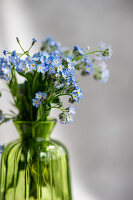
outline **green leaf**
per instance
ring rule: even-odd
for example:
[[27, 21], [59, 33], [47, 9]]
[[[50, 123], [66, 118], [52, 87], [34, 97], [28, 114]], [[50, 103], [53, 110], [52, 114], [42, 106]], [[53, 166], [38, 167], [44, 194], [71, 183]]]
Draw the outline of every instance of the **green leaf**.
[[37, 114], [37, 120], [41, 120], [41, 119], [45, 113], [45, 107], [41, 104], [39, 107]]
[[37, 121], [46, 121], [46, 120], [50, 113], [51, 107], [50, 103], [44, 105], [42, 104], [40, 105], [37, 113]]

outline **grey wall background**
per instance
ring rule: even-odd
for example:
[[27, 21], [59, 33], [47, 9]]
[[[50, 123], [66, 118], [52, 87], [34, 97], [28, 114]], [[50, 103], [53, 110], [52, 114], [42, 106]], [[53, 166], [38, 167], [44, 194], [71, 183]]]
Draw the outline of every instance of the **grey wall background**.
[[[83, 90], [84, 98], [77, 108], [77, 113], [75, 121], [71, 126], [63, 126], [58, 124], [53, 134], [54, 137], [65, 143], [70, 152], [70, 156], [72, 175], [74, 199], [77, 200], [133, 200], [133, 134], [132, 130], [133, 122], [133, 51], [133, 0], [70, 0], [65, 1], [63, 0], [48, 1], [44, 0], [0, 0], [0, 51], [2, 56], [2, 50], [6, 48], [11, 49], [18, 49], [15, 39], [16, 35], [24, 42], [24, 46], [27, 47], [33, 37], [37, 38], [39, 46], [42, 39], [50, 35], [63, 44], [71, 48], [75, 44], [84, 47], [88, 46], [95, 47], [101, 40], [113, 45], [114, 54], [109, 64], [111, 73], [110, 81], [105, 85], [100, 84], [89, 77], [87, 78], [78, 77], [80, 81], [80, 86]], [[11, 122], [0, 127], [0, 143], [6, 143], [18, 137], [17, 133]], [[10, 95], [6, 92], [0, 102], [0, 106], [7, 110], [9, 106]], [[0, 82], [0, 88], [5, 87], [4, 82]], [[38, 50], [37, 45], [34, 50]]]

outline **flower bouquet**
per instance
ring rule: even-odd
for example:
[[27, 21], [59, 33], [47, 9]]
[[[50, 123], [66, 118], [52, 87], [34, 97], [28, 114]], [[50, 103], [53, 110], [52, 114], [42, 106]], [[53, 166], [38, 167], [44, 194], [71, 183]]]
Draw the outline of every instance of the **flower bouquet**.
[[[71, 194], [70, 177], [68, 158], [68, 154], [66, 148], [60, 142], [50, 139], [50, 134], [56, 122], [56, 119], [50, 119], [49, 116], [52, 109], [59, 109], [59, 121], [63, 124], [68, 124], [72, 122], [76, 113], [74, 105], [75, 103], [79, 103], [83, 96], [75, 75], [76, 71], [78, 71], [84, 76], [88, 76], [92, 74], [95, 79], [101, 82], [107, 82], [109, 75], [109, 71], [107, 68], [106, 61], [112, 56], [112, 48], [103, 43], [99, 44], [96, 50], [90, 51], [89, 47], [85, 49], [74, 46], [73, 51], [63, 47], [52, 38], [50, 37], [43, 41], [40, 51], [31, 56], [30, 51], [36, 41], [34, 37], [28, 50], [24, 50], [20, 41], [18, 38], [16, 38], [22, 52], [20, 53], [13, 51], [4, 50], [4, 57], [0, 58], [0, 79], [6, 80], [7, 85], [13, 98], [12, 104], [17, 108], [17, 112], [11, 109], [7, 115], [0, 110], [0, 118], [1, 124], [12, 119], [20, 135], [20, 139], [7, 145], [5, 149], [1, 145], [2, 158], [0, 172], [0, 200], [27, 200], [31, 199], [52, 200], [71, 200], [72, 198]], [[64, 96], [68, 96], [68, 106], [64, 107], [61, 97]], [[18, 81], [19, 76], [25, 77], [23, 83], [19, 84]]]

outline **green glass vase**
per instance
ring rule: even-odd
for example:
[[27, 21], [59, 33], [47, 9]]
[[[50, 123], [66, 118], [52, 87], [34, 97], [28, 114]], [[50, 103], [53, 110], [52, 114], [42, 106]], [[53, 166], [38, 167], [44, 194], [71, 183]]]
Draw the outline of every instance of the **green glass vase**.
[[68, 157], [68, 153], [65, 147], [60, 142], [50, 139], [50, 134], [55, 126], [56, 120], [51, 120], [37, 123], [15, 121], [14, 123], [20, 135], [20, 139], [17, 140], [7, 145], [2, 154], [1, 160], [0, 175], [0, 200], [72, 200], [70, 179], [69, 164]]

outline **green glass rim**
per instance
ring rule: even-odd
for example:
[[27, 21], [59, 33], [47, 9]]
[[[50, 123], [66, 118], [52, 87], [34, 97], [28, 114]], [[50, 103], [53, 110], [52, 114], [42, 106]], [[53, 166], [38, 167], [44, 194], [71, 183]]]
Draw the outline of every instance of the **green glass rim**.
[[46, 124], [52, 122], [56, 123], [57, 121], [57, 119], [49, 119], [46, 121], [23, 121], [13, 120], [13, 123], [16, 124]]

